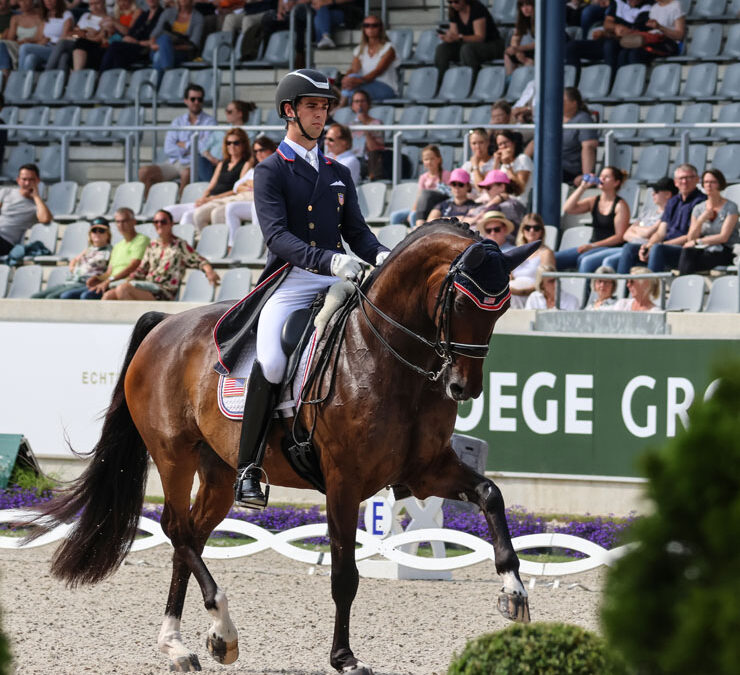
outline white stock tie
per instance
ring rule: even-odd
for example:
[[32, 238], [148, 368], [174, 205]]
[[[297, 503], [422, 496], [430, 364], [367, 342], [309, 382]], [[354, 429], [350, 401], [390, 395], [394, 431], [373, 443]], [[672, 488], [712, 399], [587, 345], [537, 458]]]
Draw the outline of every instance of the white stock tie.
[[308, 150], [306, 156], [306, 160], [312, 167], [312, 168], [318, 172], [318, 159], [316, 150]]

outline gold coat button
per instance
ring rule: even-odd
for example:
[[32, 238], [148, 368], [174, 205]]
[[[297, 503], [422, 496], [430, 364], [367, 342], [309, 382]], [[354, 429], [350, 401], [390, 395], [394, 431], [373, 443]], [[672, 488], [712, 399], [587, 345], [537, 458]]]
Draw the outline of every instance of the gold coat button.
[[337, 207], [337, 212], [340, 212], [340, 207]]
[[313, 208], [312, 205], [308, 205], [307, 209], [310, 213], [311, 212]]
[[337, 248], [340, 249], [342, 248], [341, 242], [340, 241], [337, 245]]
[[315, 224], [313, 222], [309, 222], [308, 225], [309, 229], [313, 229], [315, 228]]
[[316, 242], [315, 241], [311, 241], [310, 244], [313, 248], [314, 247], [316, 246]]

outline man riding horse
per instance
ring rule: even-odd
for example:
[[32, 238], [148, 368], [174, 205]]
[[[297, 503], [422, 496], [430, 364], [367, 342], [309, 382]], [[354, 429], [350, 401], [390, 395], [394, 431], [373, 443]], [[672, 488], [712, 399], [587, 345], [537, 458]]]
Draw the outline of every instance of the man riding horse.
[[279, 116], [287, 121], [287, 132], [276, 153], [256, 166], [254, 176], [254, 220], [260, 225], [268, 250], [266, 266], [254, 291], [227, 312], [215, 328], [215, 335], [219, 350], [218, 371], [228, 374], [239, 355], [239, 341], [226, 335], [225, 325], [251, 324], [245, 328], [252, 331], [256, 322], [256, 359], [249, 378], [240, 438], [235, 496], [236, 504], [249, 508], [265, 508], [267, 498], [260, 485], [267, 433], [287, 364], [281, 345], [280, 335], [285, 320], [295, 310], [309, 306], [317, 294], [339, 280], [355, 279], [361, 271], [360, 263], [344, 251], [342, 237], [348, 242], [354, 252], [371, 265], [380, 265], [389, 253], [369, 229], [360, 211], [355, 187], [348, 168], [324, 156], [316, 144], [325, 126], [330, 104], [336, 98], [325, 75], [315, 70], [303, 69], [286, 74], [277, 86], [276, 105]]

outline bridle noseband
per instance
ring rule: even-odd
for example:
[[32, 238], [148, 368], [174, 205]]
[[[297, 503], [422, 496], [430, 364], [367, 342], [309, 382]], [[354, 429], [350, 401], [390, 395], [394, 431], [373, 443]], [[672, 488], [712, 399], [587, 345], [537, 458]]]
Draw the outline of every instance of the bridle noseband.
[[[431, 340], [407, 328], [381, 310], [367, 296], [357, 282], [353, 282], [360, 299], [359, 305], [369, 328], [391, 354], [407, 367], [433, 381], [437, 381], [445, 371], [454, 361], [456, 355], [478, 359], [485, 359], [490, 349], [489, 344], [471, 344], [452, 341], [450, 327], [454, 294], [458, 290], [469, 296], [478, 307], [483, 307], [465, 288], [454, 280], [459, 275], [476, 286], [482, 294], [498, 299], [494, 307], [485, 307], [485, 310], [499, 309], [510, 296], [508, 281], [501, 291], [491, 293], [484, 290], [467, 271], [463, 264], [464, 251], [454, 259], [439, 289], [435, 303], [433, 318], [435, 326], [435, 338]], [[394, 349], [373, 324], [365, 307], [365, 303], [370, 307], [385, 321], [415, 340], [434, 350], [442, 361], [441, 367], [437, 370], [427, 370], [416, 365], [405, 358]]]

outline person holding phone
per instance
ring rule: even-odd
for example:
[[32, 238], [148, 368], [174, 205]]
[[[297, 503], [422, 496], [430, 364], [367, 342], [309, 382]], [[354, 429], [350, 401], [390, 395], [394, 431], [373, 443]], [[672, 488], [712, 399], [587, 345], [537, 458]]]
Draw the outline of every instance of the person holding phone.
[[[575, 267], [579, 272], [590, 273], [600, 266], [605, 258], [615, 252], [615, 248], [624, 243], [624, 234], [629, 225], [629, 209], [625, 201], [617, 194], [627, 176], [618, 167], [608, 166], [603, 169], [598, 177], [590, 174], [585, 174], [579, 185], [566, 201], [564, 208], [565, 214], [581, 214], [591, 212], [593, 220], [593, 230], [591, 241], [580, 246], [558, 251], [555, 255], [557, 269], [561, 270]], [[599, 186], [600, 194], [591, 197], [583, 198], [583, 194], [587, 188], [595, 185]]]

